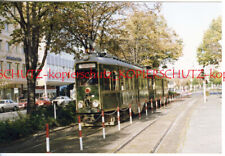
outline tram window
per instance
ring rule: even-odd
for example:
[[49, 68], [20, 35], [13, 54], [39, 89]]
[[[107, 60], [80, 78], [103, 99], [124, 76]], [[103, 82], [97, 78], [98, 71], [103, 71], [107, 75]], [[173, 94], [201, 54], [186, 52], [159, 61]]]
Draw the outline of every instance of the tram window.
[[105, 76], [103, 78], [103, 90], [111, 90], [111, 80], [109, 76], [108, 78], [106, 73]]
[[138, 79], [139, 89], [141, 89], [141, 78], [139, 77]]
[[129, 90], [129, 80], [126, 76], [126, 78], [124, 78], [125, 82], [125, 90]]
[[141, 79], [141, 89], [145, 88], [144, 87], [144, 81], [142, 77]]
[[143, 87], [142, 83], [143, 83], [141, 78], [140, 80], [140, 89], [144, 88]]
[[131, 81], [129, 82], [131, 82], [130, 89], [133, 89], [133, 78], [130, 78]]
[[129, 80], [130, 84], [129, 89], [133, 89], [132, 80], [132, 78], [129, 78]]
[[97, 85], [98, 83], [97, 71], [95, 69], [89, 70], [90, 69], [86, 69], [84, 70], [77, 70], [77, 75], [76, 77], [78, 86], [84, 86], [93, 85]]
[[135, 80], [133, 76], [131, 80], [133, 81], [131, 81], [132, 85], [131, 86], [133, 87], [131, 87], [134, 91], [135, 88], [134, 83], [135, 85], [135, 81], [133, 80]]
[[156, 80], [154, 79], [152, 79], [152, 87], [155, 91], [156, 87]]
[[153, 79], [148, 79], [149, 82], [148, 83], [150, 89], [154, 89], [152, 88], [153, 86]]
[[144, 84], [144, 88], [147, 88], [146, 80], [147, 79], [143, 78]]
[[145, 87], [145, 82], [143, 78], [142, 79], [142, 89], [146, 88]]
[[121, 90], [125, 90], [125, 78], [121, 78], [120, 80], [120, 84]]
[[112, 84], [112, 88], [111, 86], [112, 90], [118, 90], [118, 76], [116, 72], [114, 72], [116, 71], [112, 72], [112, 77], [111, 75], [112, 79], [111, 82]]
[[147, 87], [148, 83], [147, 85], [147, 80], [148, 79], [144, 78], [144, 88], [149, 88]]
[[128, 89], [131, 89], [131, 78], [128, 78]]

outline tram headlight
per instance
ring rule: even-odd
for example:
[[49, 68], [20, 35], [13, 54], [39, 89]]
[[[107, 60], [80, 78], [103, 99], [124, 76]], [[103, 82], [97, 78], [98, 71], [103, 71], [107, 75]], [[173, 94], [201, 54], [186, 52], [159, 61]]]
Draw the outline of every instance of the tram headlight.
[[99, 105], [99, 101], [95, 100], [94, 100], [92, 104], [93, 107], [98, 107]]
[[84, 105], [83, 101], [79, 101], [78, 104], [78, 108], [80, 108], [78, 109], [83, 108], [83, 103]]

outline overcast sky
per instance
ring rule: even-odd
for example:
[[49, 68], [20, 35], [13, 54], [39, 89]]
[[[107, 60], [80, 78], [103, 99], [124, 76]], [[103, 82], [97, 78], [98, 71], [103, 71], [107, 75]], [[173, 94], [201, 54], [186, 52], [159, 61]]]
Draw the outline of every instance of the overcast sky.
[[209, 2], [197, 2], [169, 2], [165, 3], [165, 1], [162, 6], [162, 12], [164, 16], [167, 21], [169, 27], [173, 28], [179, 35], [183, 40], [184, 44], [183, 52], [183, 56], [176, 62], [174, 67], [180, 69], [200, 68], [198, 65], [197, 60], [196, 50], [202, 40], [204, 32], [208, 29], [211, 22], [214, 19], [221, 15], [222, 15], [222, 7], [221, 3], [217, 2]]

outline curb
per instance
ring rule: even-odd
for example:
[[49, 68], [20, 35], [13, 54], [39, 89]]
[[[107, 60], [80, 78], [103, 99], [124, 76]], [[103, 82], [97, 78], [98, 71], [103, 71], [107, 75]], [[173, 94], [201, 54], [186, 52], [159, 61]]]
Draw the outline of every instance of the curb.
[[[74, 126], [79, 125], [77, 123], [73, 123], [67, 126], [61, 127], [57, 127], [53, 129], [49, 130], [49, 133], [60, 131]], [[31, 135], [34, 137], [39, 137], [47, 134], [45, 133], [47, 132], [43, 131], [42, 132]]]

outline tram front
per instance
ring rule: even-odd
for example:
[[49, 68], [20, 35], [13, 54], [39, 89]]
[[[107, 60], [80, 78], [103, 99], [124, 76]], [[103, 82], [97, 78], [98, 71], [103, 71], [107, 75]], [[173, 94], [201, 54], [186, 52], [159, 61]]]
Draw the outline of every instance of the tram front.
[[[99, 97], [99, 87], [98, 70], [98, 64], [95, 62], [86, 62], [84, 63], [77, 63], [75, 67], [76, 73], [76, 109], [78, 114], [86, 114], [86, 116], [90, 121], [93, 120], [94, 120], [95, 116], [94, 114], [99, 114], [100, 112], [101, 107]], [[84, 115], [83, 116], [84, 119]]]

